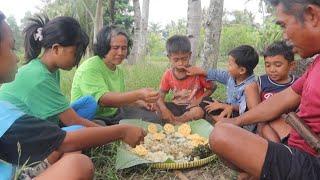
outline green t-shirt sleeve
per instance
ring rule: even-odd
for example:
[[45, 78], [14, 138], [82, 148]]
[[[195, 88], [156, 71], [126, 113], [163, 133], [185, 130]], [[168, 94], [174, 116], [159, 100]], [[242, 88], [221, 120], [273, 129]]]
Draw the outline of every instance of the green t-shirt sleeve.
[[120, 92], [125, 92], [126, 88], [125, 90], [125, 83], [124, 74], [123, 70], [119, 68], [119, 73], [120, 71], [119, 75], [121, 80], [120, 81]]
[[46, 118], [57, 115], [63, 112], [70, 107], [69, 103], [66, 98], [62, 93], [59, 86], [54, 80], [50, 79], [46, 79], [46, 80], [39, 83], [34, 87], [31, 90], [25, 100], [26, 105], [27, 105], [32, 113], [33, 114], [38, 117], [45, 118]]
[[99, 101], [100, 97], [104, 95], [106, 93], [110, 92], [110, 89], [104, 79], [101, 75], [95, 72], [87, 71], [85, 74], [80, 77], [80, 80], [78, 85], [83, 95], [90, 95], [94, 97], [97, 102]]

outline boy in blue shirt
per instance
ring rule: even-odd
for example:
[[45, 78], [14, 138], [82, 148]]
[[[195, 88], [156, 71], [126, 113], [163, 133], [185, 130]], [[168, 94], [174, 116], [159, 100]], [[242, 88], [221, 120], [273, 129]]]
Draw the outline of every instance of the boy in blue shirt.
[[[246, 45], [242, 45], [231, 50], [228, 54], [228, 70], [211, 69], [206, 71], [198, 67], [194, 67], [186, 68], [188, 75], [203, 75], [207, 76], [207, 80], [217, 81], [225, 85], [227, 90], [227, 99], [225, 103], [220, 102], [216, 101], [212, 102], [207, 102], [206, 111], [209, 113], [219, 109], [223, 111], [217, 116], [213, 116], [214, 121], [219, 121], [221, 118], [226, 117], [236, 116], [243, 113], [247, 110], [258, 104], [260, 101], [258, 87], [253, 71], [257, 64], [258, 64], [259, 58], [258, 54], [253, 47]], [[248, 126], [243, 127], [250, 131], [255, 131], [255, 125]]]

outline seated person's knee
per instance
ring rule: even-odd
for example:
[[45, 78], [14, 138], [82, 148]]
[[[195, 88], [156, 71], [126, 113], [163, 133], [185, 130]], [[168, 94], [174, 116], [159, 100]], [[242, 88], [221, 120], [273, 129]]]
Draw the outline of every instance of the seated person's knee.
[[204, 112], [202, 108], [200, 107], [194, 107], [190, 109], [189, 114], [190, 112], [193, 116], [193, 119], [198, 119], [203, 118], [204, 114]]
[[69, 157], [73, 164], [77, 165], [79, 167], [77, 167], [79, 171], [79, 176], [81, 173], [81, 178], [88, 177], [84, 179], [92, 179], [94, 174], [94, 167], [93, 163], [89, 157], [85, 155], [81, 154], [71, 154], [73, 155], [67, 155], [73, 157]]
[[233, 125], [225, 123], [218, 123], [214, 128], [211, 133], [209, 139], [210, 146], [213, 151], [215, 151], [219, 149], [225, 145], [223, 145], [227, 140], [228, 142], [228, 135], [230, 126], [234, 126]]

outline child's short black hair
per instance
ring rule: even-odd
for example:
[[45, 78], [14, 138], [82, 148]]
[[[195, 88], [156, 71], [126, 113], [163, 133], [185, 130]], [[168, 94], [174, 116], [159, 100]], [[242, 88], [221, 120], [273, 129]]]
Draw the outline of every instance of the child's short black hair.
[[292, 50], [292, 46], [286, 45], [288, 44], [284, 41], [276, 41], [268, 46], [263, 53], [264, 58], [269, 57], [280, 55], [281, 55], [289, 62], [295, 61], [294, 60], [294, 54]]
[[255, 49], [252, 47], [248, 45], [241, 45], [231, 50], [231, 51], [227, 54], [231, 56], [235, 59], [235, 63], [239, 66], [244, 67], [247, 71], [247, 75], [249, 75], [253, 74], [253, 71], [259, 61], [259, 56]]
[[108, 54], [108, 53], [111, 48], [110, 44], [111, 42], [111, 38], [115, 36], [122, 35], [126, 37], [127, 41], [128, 50], [127, 51], [127, 55], [129, 55], [132, 44], [132, 42], [128, 35], [124, 30], [119, 27], [112, 25], [110, 26], [106, 26], [102, 28], [99, 32], [97, 36], [97, 41], [94, 45], [94, 55], [96, 55], [103, 59], [104, 59], [105, 55]]
[[85, 53], [85, 51], [89, 42], [89, 38], [80, 25], [78, 21], [71, 17], [63, 16], [57, 17], [51, 20], [45, 15], [37, 15], [34, 17], [29, 19], [28, 25], [25, 27], [23, 31], [25, 35], [24, 47], [25, 49], [25, 58], [27, 63], [34, 59], [38, 57], [41, 52], [42, 48], [46, 49], [50, 49], [54, 44], [59, 44], [62, 46], [76, 46], [76, 65], [80, 62], [81, 58]]
[[188, 37], [183, 35], [174, 35], [167, 40], [166, 45], [166, 50], [168, 55], [173, 54], [171, 53], [184, 52], [191, 52], [191, 45], [190, 41]]

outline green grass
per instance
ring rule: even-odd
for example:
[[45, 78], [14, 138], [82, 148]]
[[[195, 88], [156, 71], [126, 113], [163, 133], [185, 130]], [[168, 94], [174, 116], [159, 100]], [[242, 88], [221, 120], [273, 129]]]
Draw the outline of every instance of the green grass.
[[[115, 171], [116, 150], [118, 143], [116, 142], [101, 147], [89, 149], [84, 153], [91, 157], [95, 165], [95, 179], [101, 180], [104, 179], [179, 179], [174, 171], [166, 171], [154, 170], [144, 166], [140, 166], [119, 171]], [[124, 70], [126, 87], [128, 91], [144, 87], [148, 87], [158, 89], [161, 77], [165, 69], [169, 67], [168, 60], [165, 58], [149, 58], [152, 60], [148, 62], [142, 62], [135, 65], [129, 65], [125, 63], [121, 65]], [[236, 176], [235, 172], [228, 169], [223, 164], [217, 157], [213, 162], [208, 165], [194, 171], [183, 171], [184, 174], [191, 179], [232, 179]], [[61, 80], [61, 88], [64, 94], [70, 99], [70, 90], [75, 69], [69, 71], [62, 71]], [[213, 95], [213, 97], [220, 100], [224, 100], [226, 97], [225, 87], [223, 85], [219, 84], [217, 89]], [[255, 72], [257, 74], [262, 74], [264, 70], [263, 67], [263, 61], [260, 60]], [[218, 68], [226, 69], [226, 62], [218, 62]]]
[[163, 62], [161, 61], [157, 62], [151, 61], [153, 62], [147, 62], [134, 65], [123, 65], [124, 70], [125, 74], [125, 81], [127, 88], [127, 90], [131, 90], [138, 89], [144, 87], [148, 87], [152, 88], [157, 89], [159, 88], [159, 84], [162, 75], [165, 70], [165, 69], [169, 67], [167, 62]]

